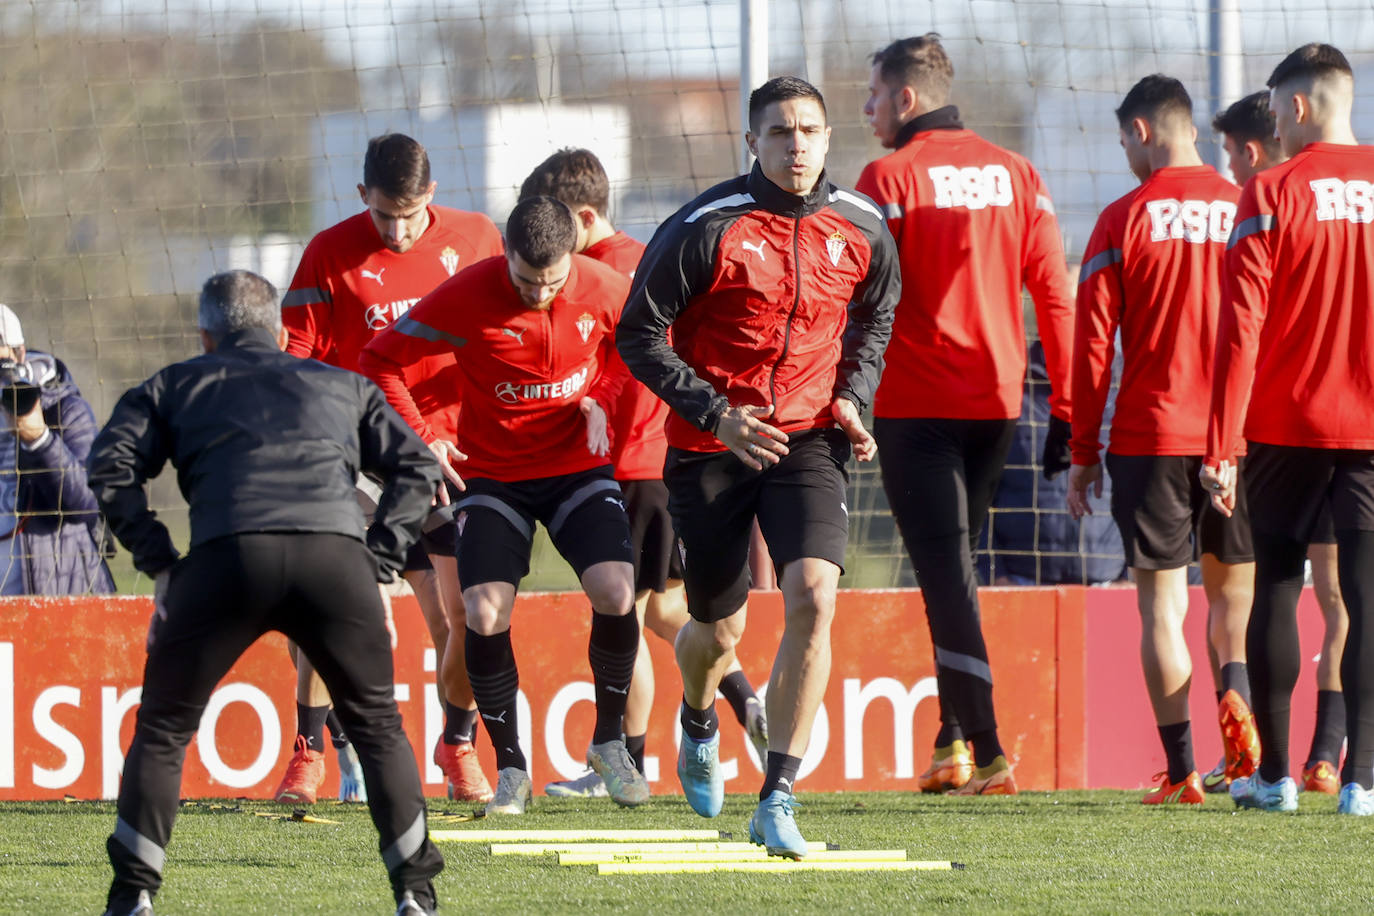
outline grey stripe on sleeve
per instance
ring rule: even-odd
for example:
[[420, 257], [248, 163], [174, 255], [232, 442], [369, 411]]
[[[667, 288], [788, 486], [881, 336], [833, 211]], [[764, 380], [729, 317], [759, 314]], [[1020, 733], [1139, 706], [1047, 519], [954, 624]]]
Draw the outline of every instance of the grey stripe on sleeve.
[[447, 333], [424, 324], [407, 315], [398, 319], [393, 326], [398, 332], [414, 337], [434, 342], [444, 342], [456, 347], [462, 347], [466, 345], [466, 339]]

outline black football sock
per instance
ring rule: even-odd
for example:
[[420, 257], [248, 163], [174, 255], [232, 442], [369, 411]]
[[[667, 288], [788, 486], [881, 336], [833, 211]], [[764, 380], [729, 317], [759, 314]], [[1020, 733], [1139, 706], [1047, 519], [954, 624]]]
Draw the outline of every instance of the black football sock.
[[1341, 691], [1319, 690], [1317, 694], [1316, 719], [1311, 747], [1306, 764], [1309, 768], [1322, 759], [1338, 767], [1341, 748], [1345, 739], [1346, 715], [1344, 696]]
[[625, 739], [626, 748], [637, 770], [643, 775], [644, 769], [644, 759], [646, 744], [646, 735], [643, 734], [634, 736], [626, 736]]
[[325, 723], [330, 733], [330, 740], [332, 745], [336, 750], [347, 746], [349, 740], [334, 710], [331, 705], [326, 718]]
[[1292, 694], [1301, 666], [1296, 613], [1304, 578], [1307, 544], [1259, 530], [1254, 532], [1255, 563], [1255, 597], [1246, 637], [1247, 664], [1253, 700], [1252, 707], [1261, 744], [1260, 778], [1272, 784], [1289, 775], [1289, 734]]
[[331, 707], [327, 705], [315, 707], [297, 703], [297, 735], [306, 739], [306, 747], [310, 750], [322, 752], [324, 748], [324, 733], [325, 723]]
[[957, 716], [944, 697], [939, 697], [940, 726], [934, 743], [937, 748], [949, 747], [956, 740], [963, 740], [964, 736]]
[[475, 740], [476, 724], [478, 716], [477, 710], [471, 710], [445, 702], [445, 710], [443, 740], [446, 744], [454, 745], [471, 743]]
[[738, 723], [743, 727], [746, 723], [747, 701], [752, 698], [756, 698], [756, 694], [752, 686], [742, 671], [735, 671], [723, 676], [718, 689], [730, 706]]
[[768, 751], [765, 777], [759, 796], [760, 801], [764, 800], [775, 790], [781, 790], [789, 794], [795, 794], [795, 782], [803, 759], [776, 752]]
[[498, 770], [513, 767], [523, 770], [528, 769], [524, 755], [519, 745], [516, 701], [518, 690], [518, 671], [513, 653], [509, 630], [489, 636], [483, 636], [468, 628], [466, 633], [465, 658], [473, 691], [481, 717], [495, 749]]
[[1353, 782], [1366, 789], [1374, 788], [1374, 618], [1374, 532], [1358, 530], [1338, 530], [1337, 534], [1340, 589], [1349, 613], [1349, 628], [1341, 665], [1344, 704], [1346, 709], [1347, 755], [1341, 769], [1341, 784], [1346, 785]]
[[991, 729], [968, 737], [973, 746], [974, 763], [976, 767], [981, 768], [991, 765], [997, 757], [1004, 754], [995, 729]]
[[1166, 756], [1169, 782], [1176, 785], [1182, 783], [1195, 768], [1191, 736], [1190, 721], [1158, 726], [1158, 731]]
[[1228, 690], [1235, 690], [1248, 707], [1252, 705], [1249, 677], [1246, 662], [1231, 662], [1221, 666], [1222, 687], [1223, 693]]
[[588, 655], [594, 682], [596, 717], [592, 743], [600, 744], [622, 738], [623, 717], [640, 642], [640, 630], [637, 616], [634, 612], [618, 616], [594, 613], [592, 619]]
[[717, 734], [719, 724], [714, 702], [707, 708], [702, 710], [691, 707], [684, 698], [680, 710], [680, 722], [684, 735], [698, 741], [707, 741]]

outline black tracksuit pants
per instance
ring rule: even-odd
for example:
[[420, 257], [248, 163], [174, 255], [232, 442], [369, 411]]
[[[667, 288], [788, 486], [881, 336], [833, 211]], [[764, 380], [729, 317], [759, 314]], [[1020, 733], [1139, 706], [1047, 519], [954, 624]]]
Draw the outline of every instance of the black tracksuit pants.
[[125, 761], [116, 828], [107, 845], [115, 876], [109, 894], [110, 906], [131, 906], [141, 888], [155, 893], [162, 883], [163, 862], [177, 812], [184, 755], [214, 688], [252, 642], [270, 630], [279, 630], [303, 649], [327, 685], [337, 713], [361, 760], [373, 821], [380, 835], [380, 850], [396, 896], [410, 889], [422, 904], [433, 907], [432, 877], [442, 871], [443, 858], [429, 838], [417, 765], [395, 702], [393, 662], [371, 554], [360, 541], [334, 534], [280, 533], [232, 535], [197, 546], [173, 568], [166, 603], [168, 611], [147, 659], [135, 733]]
[[966, 737], [996, 728], [990, 667], [980, 621], [973, 552], [997, 488], [1015, 431], [1016, 420], [906, 419], [876, 418], [873, 431], [878, 445], [884, 488], [922, 591], [934, 649], [942, 721], [947, 729], [955, 729]]

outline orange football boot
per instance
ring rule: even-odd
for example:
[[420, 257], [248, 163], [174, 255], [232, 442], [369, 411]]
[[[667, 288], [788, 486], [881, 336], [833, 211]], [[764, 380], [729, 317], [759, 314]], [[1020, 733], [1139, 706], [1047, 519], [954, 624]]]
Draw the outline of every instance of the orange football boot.
[[273, 797], [280, 804], [313, 804], [316, 800], [318, 791], [325, 778], [324, 753], [308, 749], [305, 736], [297, 736], [294, 753], [288, 764], [286, 772]]
[[1218, 713], [1226, 759], [1226, 776], [1232, 780], [1253, 775], [1256, 771], [1260, 758], [1260, 743], [1253, 715], [1248, 705], [1235, 690], [1226, 690], [1218, 707]]
[[1302, 791], [1316, 792], [1333, 796], [1338, 794], [1340, 787], [1338, 774], [1336, 768], [1330, 761], [1319, 760], [1302, 771]]
[[1142, 797], [1142, 803], [1148, 805], [1182, 804], [1193, 805], [1201, 805], [1204, 801], [1204, 793], [1201, 779], [1196, 771], [1190, 772], [1182, 782], [1175, 784], [1170, 782], [1166, 771], [1155, 774], [1153, 779], [1161, 783]]
[[441, 739], [436, 745], [433, 760], [446, 774], [448, 796], [451, 800], [462, 801], [485, 802], [492, 800], [493, 791], [481, 768], [475, 748], [468, 742], [455, 745], [447, 743]]
[[[972, 757], [966, 743], [956, 738], [947, 748], [937, 748], [930, 765], [918, 778], [918, 786], [921, 792], [930, 793], [941, 793], [960, 788], [970, 780], [974, 769]], [[944, 756], [940, 756], [941, 751], [948, 751]]]
[[999, 755], [989, 766], [976, 769], [967, 783], [952, 793], [960, 796], [983, 795], [1017, 795], [1018, 791], [1013, 778], [1010, 766], [1004, 755]]

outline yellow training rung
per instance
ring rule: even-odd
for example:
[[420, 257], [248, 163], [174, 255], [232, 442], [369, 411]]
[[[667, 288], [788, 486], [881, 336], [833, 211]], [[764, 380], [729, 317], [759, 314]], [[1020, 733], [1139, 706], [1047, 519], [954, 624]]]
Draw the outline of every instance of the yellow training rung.
[[768, 861], [740, 861], [729, 863], [628, 863], [598, 864], [598, 875], [671, 874], [726, 872], [767, 873], [787, 873], [801, 871], [926, 871], [962, 868], [961, 864], [947, 861], [886, 861], [864, 862], [810, 860], [794, 861], [773, 859]]
[[[599, 852], [564, 852], [559, 854], [559, 863], [564, 866], [627, 863], [709, 863], [764, 862], [769, 858], [765, 849], [756, 846], [753, 850], [660, 852], [609, 851]], [[905, 861], [907, 857], [904, 849], [890, 850], [819, 850], [808, 853], [806, 861], [846, 862], [888, 862]]]
[[[607, 852], [628, 853], [743, 852], [761, 849], [751, 842], [721, 842], [601, 843], [523, 843], [493, 844], [490, 851], [493, 856], [517, 855], [522, 856], [535, 856], [550, 853], [582, 853], [593, 854]], [[831, 847], [823, 842], [807, 842], [808, 851], [819, 852]]]
[[643, 829], [611, 830], [526, 830], [511, 829], [507, 830], [434, 830], [429, 833], [433, 841], [500, 843], [531, 842], [559, 843], [586, 842], [630, 842], [715, 841], [722, 838], [719, 830], [665, 830]]

